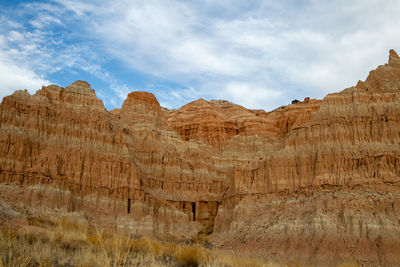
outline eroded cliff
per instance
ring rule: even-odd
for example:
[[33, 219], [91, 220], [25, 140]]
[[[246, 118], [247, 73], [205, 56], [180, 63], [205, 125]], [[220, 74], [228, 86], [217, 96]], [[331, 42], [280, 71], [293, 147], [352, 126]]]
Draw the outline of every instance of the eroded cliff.
[[87, 82], [78, 81], [65, 88], [54, 85], [44, 87], [33, 95], [21, 90], [3, 99], [0, 108], [0, 167], [1, 195], [11, 201], [74, 210], [83, 210], [107, 225], [117, 225], [142, 234], [192, 236], [202, 230], [212, 234], [210, 238], [218, 247], [249, 251], [274, 259], [297, 260], [306, 263], [336, 264], [341, 261], [354, 261], [368, 265], [390, 265], [400, 260], [400, 146], [400, 57], [391, 49], [388, 63], [370, 72], [365, 82], [359, 81], [355, 86], [327, 96], [322, 100], [309, 99], [268, 112], [248, 109], [223, 100], [209, 101], [201, 99], [190, 103], [177, 110], [162, 109], [154, 95], [144, 92], [131, 92], [120, 109], [108, 112]]

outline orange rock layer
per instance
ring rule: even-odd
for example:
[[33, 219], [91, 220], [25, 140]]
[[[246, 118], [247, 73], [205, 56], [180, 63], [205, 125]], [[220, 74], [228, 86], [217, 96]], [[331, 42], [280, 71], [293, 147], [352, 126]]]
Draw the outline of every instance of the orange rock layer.
[[30, 194], [9, 194], [9, 199], [73, 210], [85, 210], [100, 217], [106, 215], [123, 217], [126, 225], [141, 233], [154, 234], [193, 235], [205, 228], [213, 232], [211, 238], [216, 245], [237, 250], [246, 250], [277, 260], [298, 260], [305, 263], [334, 265], [340, 262], [355, 262], [366, 265], [392, 265], [400, 260], [400, 59], [391, 49], [388, 63], [371, 72], [365, 82], [359, 81], [356, 86], [325, 97], [322, 101], [309, 99], [268, 112], [260, 110], [250, 110], [226, 101], [208, 101], [201, 99], [190, 103], [177, 110], [162, 109], [154, 95], [144, 92], [130, 93], [121, 108], [108, 112], [87, 83], [80, 80], [65, 88], [50, 84], [30, 96], [26, 91], [19, 91], [3, 99], [0, 108], [0, 180], [5, 191], [17, 186]]

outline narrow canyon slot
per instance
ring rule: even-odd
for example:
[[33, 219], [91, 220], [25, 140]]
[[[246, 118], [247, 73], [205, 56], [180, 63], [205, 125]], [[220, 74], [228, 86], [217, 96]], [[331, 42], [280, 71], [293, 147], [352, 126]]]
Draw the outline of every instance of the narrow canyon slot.
[[196, 217], [195, 218], [196, 214], [195, 216], [196, 212], [196, 204], [197, 203], [193, 202], [190, 204], [192, 205], [192, 209], [193, 221], [195, 221]]

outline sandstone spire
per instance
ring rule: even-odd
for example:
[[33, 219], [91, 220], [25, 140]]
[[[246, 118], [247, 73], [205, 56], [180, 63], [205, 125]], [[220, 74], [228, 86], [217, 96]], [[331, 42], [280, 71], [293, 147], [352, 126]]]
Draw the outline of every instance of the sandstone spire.
[[390, 51], [389, 60], [389, 64], [394, 67], [399, 67], [400, 69], [400, 58], [396, 52], [395, 50], [391, 49]]

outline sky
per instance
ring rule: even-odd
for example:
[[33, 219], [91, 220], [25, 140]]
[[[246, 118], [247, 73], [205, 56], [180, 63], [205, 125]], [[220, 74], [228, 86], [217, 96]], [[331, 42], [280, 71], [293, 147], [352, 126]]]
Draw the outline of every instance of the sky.
[[176, 109], [191, 101], [199, 99], [224, 99], [248, 108], [270, 110], [290, 103], [294, 99], [302, 100], [306, 97], [322, 99], [326, 94], [339, 91], [356, 84], [358, 80], [365, 80], [370, 70], [387, 62], [390, 48], [400, 52], [400, 0], [331, 0], [237, 1], [221, 0], [217, 1], [123, 0], [98, 1], [74, 0], [48, 0], [38, 1], [0, 0], [0, 98], [11, 94], [16, 90], [27, 89], [32, 95], [43, 85], [55, 84], [65, 87], [77, 80], [88, 81], [108, 110], [121, 107], [128, 93], [134, 91], [146, 91], [154, 93], [162, 106]]

